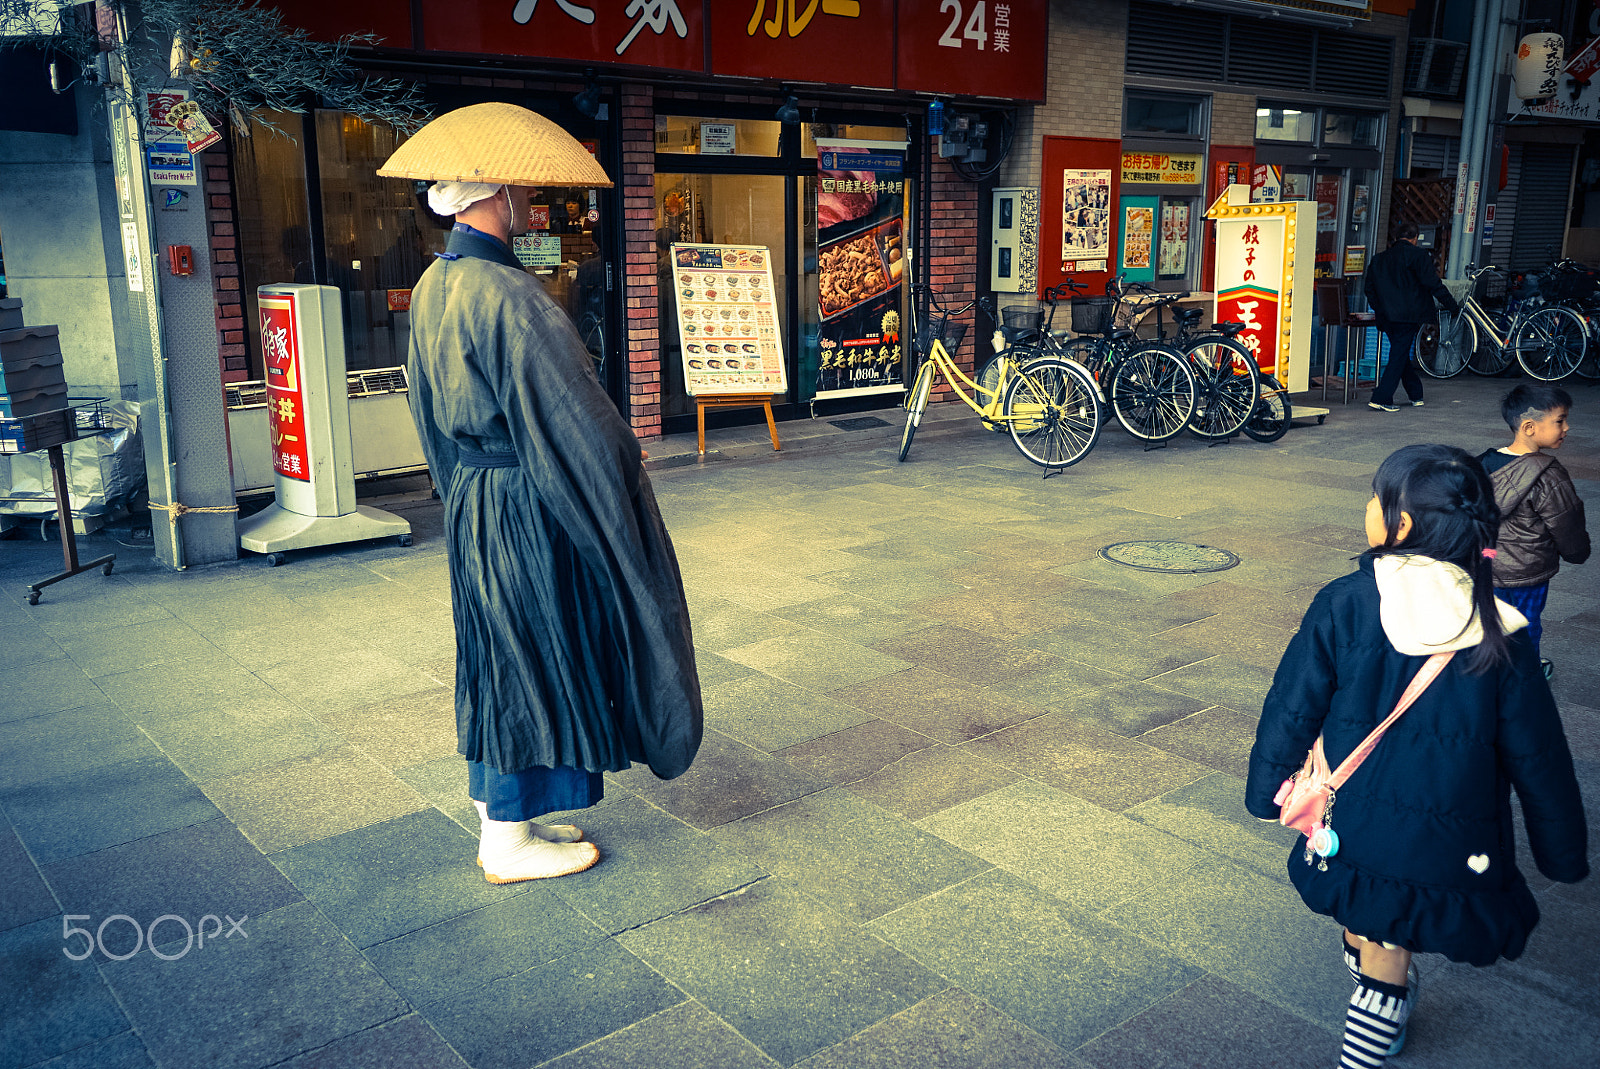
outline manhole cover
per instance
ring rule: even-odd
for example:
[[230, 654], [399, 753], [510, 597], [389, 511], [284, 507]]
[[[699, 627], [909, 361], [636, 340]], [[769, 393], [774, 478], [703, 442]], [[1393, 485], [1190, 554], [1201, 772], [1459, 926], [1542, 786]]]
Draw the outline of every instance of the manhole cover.
[[1175, 573], [1200, 573], [1226, 570], [1237, 565], [1240, 558], [1227, 550], [1196, 544], [1174, 541], [1130, 541], [1109, 545], [1100, 550], [1100, 556], [1108, 561], [1142, 570]]
[[845, 430], [857, 430], [889, 426], [888, 422], [877, 417], [867, 416], [827, 421], [832, 425]]

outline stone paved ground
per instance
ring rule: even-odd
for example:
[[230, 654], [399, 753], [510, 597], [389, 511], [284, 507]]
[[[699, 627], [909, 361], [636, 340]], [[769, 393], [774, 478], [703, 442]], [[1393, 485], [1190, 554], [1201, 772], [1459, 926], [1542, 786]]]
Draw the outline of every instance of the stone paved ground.
[[[1285, 879], [1286, 834], [1243, 813], [1241, 777], [1261, 700], [1282, 650], [1316, 588], [1352, 568], [1371, 474], [1386, 452], [1411, 440], [1500, 445], [1492, 410], [1503, 383], [1469, 379], [1431, 385], [1428, 408], [1390, 415], [1336, 405], [1325, 426], [1298, 427], [1278, 445], [1178, 443], [1146, 454], [1114, 429], [1082, 465], [1046, 482], [1005, 441], [937, 409], [905, 465], [894, 462], [899, 413], [875, 430], [789, 423], [777, 456], [754, 429], [712, 431], [713, 462], [697, 465], [681, 438], [651, 443], [654, 480], [683, 564], [706, 698], [707, 741], [693, 770], [669, 783], [639, 769], [608, 777], [605, 802], [576, 816], [605, 853], [596, 869], [560, 880], [492, 887], [472, 863], [474, 826], [452, 730], [453, 642], [438, 507], [425, 499], [393, 502], [417, 527], [416, 543], [306, 551], [276, 570], [256, 558], [175, 575], [103, 535], [85, 542], [120, 552], [116, 574], [74, 578], [27, 607], [21, 589], [60, 564], [55, 546], [12, 538], [0, 555], [0, 1064], [77, 1066], [758, 1067], [1026, 1067], [1332, 1066], [1347, 992], [1333, 924], [1306, 913]], [[1600, 1037], [1600, 903], [1595, 882], [1555, 887], [1526, 866], [1546, 917], [1523, 959], [1483, 971], [1423, 958], [1424, 992], [1403, 1067], [1593, 1066]], [[1567, 568], [1555, 582], [1544, 638], [1592, 819], [1600, 810], [1600, 570]], [[1154, 537], [1228, 548], [1243, 562], [1224, 573], [1172, 576], [1121, 568], [1097, 557], [1106, 543]], [[1600, 404], [1584, 386], [1563, 458], [1600, 515]], [[100, 949], [79, 962], [84, 936], [63, 940], [64, 925], [100, 931]], [[161, 918], [155, 947], [135, 948], [133, 928]], [[207, 941], [185, 951], [184, 923], [200, 924]]]

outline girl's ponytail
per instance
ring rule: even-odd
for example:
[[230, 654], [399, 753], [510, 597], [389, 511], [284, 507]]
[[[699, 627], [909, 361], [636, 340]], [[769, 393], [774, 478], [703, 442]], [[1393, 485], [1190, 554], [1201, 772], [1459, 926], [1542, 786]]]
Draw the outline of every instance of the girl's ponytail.
[[[1473, 586], [1472, 599], [1484, 635], [1468, 663], [1469, 672], [1481, 672], [1510, 660], [1510, 639], [1502, 627], [1493, 582], [1493, 560], [1500, 519], [1491, 481], [1481, 464], [1465, 451], [1443, 444], [1418, 444], [1399, 449], [1384, 461], [1373, 480], [1389, 536], [1383, 544], [1370, 552], [1379, 556], [1397, 552], [1414, 553], [1457, 564], [1470, 577]], [[1403, 543], [1395, 543], [1402, 511], [1412, 517], [1412, 527]]]

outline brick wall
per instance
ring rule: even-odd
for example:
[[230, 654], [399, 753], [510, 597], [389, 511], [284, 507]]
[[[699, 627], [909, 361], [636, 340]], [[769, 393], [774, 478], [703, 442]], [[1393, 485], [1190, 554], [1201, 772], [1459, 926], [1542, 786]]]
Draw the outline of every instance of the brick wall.
[[1247, 146], [1254, 144], [1257, 98], [1253, 93], [1233, 93], [1217, 92], [1212, 95], [1210, 123], [1211, 143], [1216, 145]]
[[[955, 173], [948, 160], [934, 155], [928, 200], [930, 245], [919, 255], [922, 278], [930, 284], [942, 303], [958, 305], [977, 297], [979, 187]], [[970, 311], [959, 317], [969, 328], [955, 359], [958, 366], [971, 373], [978, 355], [991, 353], [988, 337], [981, 337], [974, 312]], [[954, 395], [941, 376], [934, 400], [952, 399]]]
[[198, 156], [197, 165], [203, 169], [203, 194], [205, 198], [216, 311], [221, 379], [224, 383], [244, 381], [248, 376], [240, 269], [237, 258], [236, 218], [230, 160], [223, 142]]
[[1127, 0], [1050, 0], [1046, 98], [1044, 103], [1020, 113], [1012, 152], [1000, 176], [1000, 185], [1034, 187], [1041, 186], [1042, 140], [1045, 135], [1120, 139], [1126, 46]]
[[654, 112], [652, 89], [647, 86], [623, 86], [620, 91], [622, 154], [620, 181], [623, 204], [625, 262], [622, 276], [630, 421], [637, 436], [648, 439], [662, 435], [662, 372], [658, 312], [658, 259], [654, 236], [655, 225]]

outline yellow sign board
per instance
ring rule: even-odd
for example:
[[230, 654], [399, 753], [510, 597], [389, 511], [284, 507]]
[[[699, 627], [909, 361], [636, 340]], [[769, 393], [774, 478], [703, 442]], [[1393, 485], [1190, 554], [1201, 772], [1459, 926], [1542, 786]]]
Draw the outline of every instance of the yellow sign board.
[[1121, 183], [1194, 185], [1202, 182], [1203, 170], [1203, 157], [1198, 154], [1175, 154], [1148, 152], [1123, 152], [1121, 167]]

